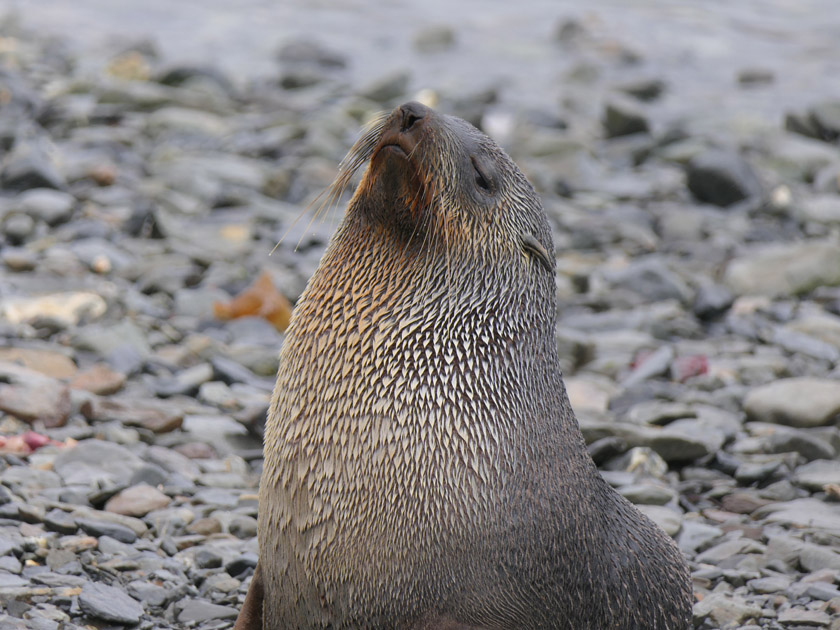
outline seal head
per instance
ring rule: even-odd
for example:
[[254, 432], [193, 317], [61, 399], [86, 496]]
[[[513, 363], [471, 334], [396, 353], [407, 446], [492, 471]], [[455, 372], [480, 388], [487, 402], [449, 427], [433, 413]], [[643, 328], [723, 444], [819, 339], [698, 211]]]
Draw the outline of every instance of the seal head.
[[671, 539], [605, 483], [589, 456], [565, 391], [555, 346], [554, 260], [551, 230], [537, 195], [514, 163], [494, 142], [461, 119], [441, 115], [419, 104], [408, 102], [371, 126], [343, 162], [336, 186], [344, 186], [353, 172], [369, 161], [369, 166], [326, 253], [298, 303], [285, 339], [265, 435], [265, 464], [260, 490], [260, 563], [237, 628], [312, 628], [499, 629], [684, 630], [690, 623], [691, 591], [686, 564]]

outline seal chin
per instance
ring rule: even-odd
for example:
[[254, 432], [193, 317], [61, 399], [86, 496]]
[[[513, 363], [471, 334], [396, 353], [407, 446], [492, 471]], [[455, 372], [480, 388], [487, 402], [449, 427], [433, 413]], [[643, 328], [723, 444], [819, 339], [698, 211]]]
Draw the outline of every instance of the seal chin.
[[384, 152], [387, 154], [392, 154], [396, 156], [401, 156], [404, 158], [408, 159], [408, 154], [399, 144], [393, 143], [391, 144], [387, 144], [383, 146], [379, 149], [380, 152]]
[[364, 204], [370, 217], [410, 232], [416, 232], [416, 225], [430, 206], [431, 196], [426, 180], [422, 163], [414, 150], [413, 143], [407, 140], [403, 134], [385, 132], [372, 156], [364, 187], [364, 196], [376, 202]]

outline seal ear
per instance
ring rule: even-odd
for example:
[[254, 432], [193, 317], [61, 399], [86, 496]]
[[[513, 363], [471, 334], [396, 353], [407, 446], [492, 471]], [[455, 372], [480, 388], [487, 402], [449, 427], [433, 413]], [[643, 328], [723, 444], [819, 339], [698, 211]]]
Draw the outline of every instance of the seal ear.
[[234, 626], [234, 630], [262, 630], [263, 626], [263, 611], [264, 589], [261, 573], [260, 565], [257, 563], [246, 597]]
[[548, 273], [553, 273], [555, 264], [545, 248], [533, 235], [526, 233], [520, 234], [520, 244], [527, 254], [533, 256], [543, 267]]

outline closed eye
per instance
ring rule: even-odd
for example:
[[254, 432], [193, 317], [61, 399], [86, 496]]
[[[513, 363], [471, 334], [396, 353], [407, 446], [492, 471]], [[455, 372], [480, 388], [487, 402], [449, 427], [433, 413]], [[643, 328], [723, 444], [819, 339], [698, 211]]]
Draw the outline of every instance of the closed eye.
[[492, 189], [489, 178], [482, 171], [475, 158], [471, 156], [471, 161], [474, 171], [474, 178], [477, 186], [487, 193], [492, 193]]

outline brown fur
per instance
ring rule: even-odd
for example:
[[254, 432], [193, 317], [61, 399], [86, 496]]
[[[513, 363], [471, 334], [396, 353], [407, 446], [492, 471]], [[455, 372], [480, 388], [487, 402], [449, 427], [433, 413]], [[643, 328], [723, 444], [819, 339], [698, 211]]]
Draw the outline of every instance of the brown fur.
[[[691, 592], [686, 563], [671, 540], [603, 481], [588, 455], [563, 386], [555, 344], [554, 278], [551, 234], [541, 203], [521, 173], [496, 144], [463, 121], [408, 103], [366, 133], [347, 161], [355, 168], [370, 157], [370, 166], [318, 268], [297, 306], [281, 352], [281, 363], [265, 435], [265, 466], [260, 491], [259, 535], [261, 580], [264, 628], [380, 628], [458, 630], [551, 628], [575, 630], [684, 630], [690, 621]], [[236, 628], [259, 630], [257, 621]]]

